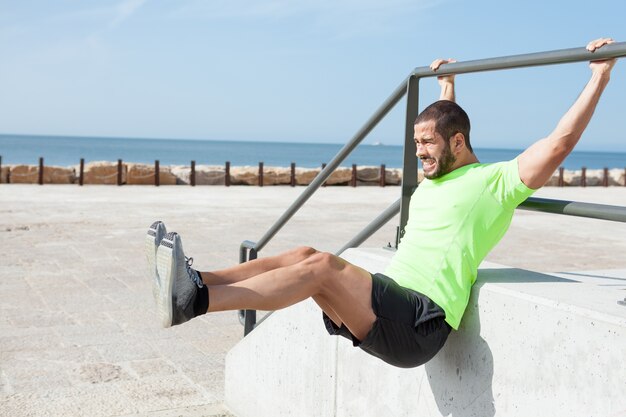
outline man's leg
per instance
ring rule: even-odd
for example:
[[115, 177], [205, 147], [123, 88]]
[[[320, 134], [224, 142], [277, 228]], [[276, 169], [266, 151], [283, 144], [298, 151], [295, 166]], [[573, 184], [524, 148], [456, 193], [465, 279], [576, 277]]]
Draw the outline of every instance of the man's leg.
[[219, 311], [245, 309], [274, 310], [292, 305], [312, 296], [337, 325], [345, 324], [358, 340], [363, 340], [372, 327], [376, 318], [371, 306], [371, 296], [372, 282], [370, 273], [331, 254], [318, 252], [295, 264], [267, 271], [239, 282], [223, 285], [209, 285], [209, 311]]
[[220, 270], [215, 271], [199, 272], [204, 283], [209, 286], [216, 285], [222, 285], [235, 283], [272, 270], [296, 264], [318, 252], [315, 249], [302, 246], [275, 256], [256, 259], [235, 266]]

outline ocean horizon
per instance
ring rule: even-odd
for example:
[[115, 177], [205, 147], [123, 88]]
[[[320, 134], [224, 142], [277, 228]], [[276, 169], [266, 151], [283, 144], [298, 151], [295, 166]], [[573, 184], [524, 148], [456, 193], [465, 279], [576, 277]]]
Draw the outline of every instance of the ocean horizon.
[[[0, 134], [0, 155], [3, 164], [38, 164], [39, 157], [43, 157], [45, 165], [68, 166], [77, 165], [82, 157], [87, 161], [116, 161], [121, 158], [124, 162], [146, 163], [151, 164], [158, 159], [162, 165], [188, 165], [192, 159], [199, 165], [223, 165], [227, 160], [234, 166], [258, 165], [261, 161], [267, 166], [289, 166], [293, 161], [298, 167], [313, 168], [329, 162], [344, 145], [324, 143], [265, 142], [184, 139], [118, 138]], [[340, 166], [385, 164], [388, 168], [402, 168], [403, 148], [399, 145], [384, 145], [360, 144]], [[583, 166], [590, 169], [626, 167], [626, 152], [580, 151], [575, 150], [561, 165], [567, 169], [579, 169]], [[521, 153], [522, 149], [474, 148], [475, 152], [481, 162], [489, 163], [512, 159]]]

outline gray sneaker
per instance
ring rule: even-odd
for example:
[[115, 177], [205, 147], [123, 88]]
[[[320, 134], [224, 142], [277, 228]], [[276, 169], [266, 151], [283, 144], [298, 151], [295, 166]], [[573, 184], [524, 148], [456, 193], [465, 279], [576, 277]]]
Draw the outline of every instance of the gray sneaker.
[[145, 241], [145, 251], [148, 268], [148, 275], [152, 283], [152, 290], [155, 301], [158, 299], [160, 288], [160, 281], [157, 269], [156, 255], [160, 242], [167, 232], [165, 225], [162, 221], [155, 221], [150, 227], [147, 233]]
[[194, 311], [194, 304], [199, 288], [205, 287], [198, 272], [191, 267], [194, 259], [185, 257], [180, 237], [177, 233], [173, 232], [165, 235], [161, 242], [157, 252], [157, 267], [159, 276], [161, 280], [161, 290], [157, 302], [158, 313], [164, 327], [168, 327], [186, 322], [195, 316]]

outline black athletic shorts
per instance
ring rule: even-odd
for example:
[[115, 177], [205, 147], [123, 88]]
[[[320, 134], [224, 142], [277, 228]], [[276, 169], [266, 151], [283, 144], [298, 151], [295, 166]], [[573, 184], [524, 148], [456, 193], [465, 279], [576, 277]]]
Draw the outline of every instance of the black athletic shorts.
[[372, 293], [371, 300], [376, 319], [372, 328], [366, 336], [364, 340], [360, 341], [351, 333], [345, 325], [338, 327], [327, 315], [323, 314], [324, 323], [328, 332], [332, 335], [341, 335], [352, 341], [354, 345], [392, 365], [404, 368], [416, 367], [425, 363], [433, 357], [443, 346], [452, 328], [445, 321], [445, 313], [443, 309], [423, 294], [400, 286], [392, 279], [382, 274], [372, 274]]

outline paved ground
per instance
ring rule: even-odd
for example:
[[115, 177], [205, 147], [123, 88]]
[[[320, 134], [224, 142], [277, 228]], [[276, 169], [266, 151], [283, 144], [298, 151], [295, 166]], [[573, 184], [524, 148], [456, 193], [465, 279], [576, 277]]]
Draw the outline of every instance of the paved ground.
[[[286, 187], [184, 187], [47, 186], [0, 185], [0, 416], [210, 416], [229, 415], [222, 405], [224, 355], [243, 335], [235, 313], [212, 314], [172, 329], [161, 329], [156, 320], [150, 285], [146, 277], [142, 248], [145, 230], [154, 219], [164, 220], [170, 230], [181, 233], [187, 255], [195, 256], [195, 266], [202, 270], [225, 267], [238, 261], [238, 246], [243, 239], [258, 240], [303, 189]], [[626, 224], [525, 212], [518, 212], [510, 231], [488, 259], [513, 266], [548, 271], [625, 268]], [[380, 212], [399, 197], [399, 188], [358, 187], [322, 188], [261, 253], [265, 257], [297, 245], [309, 245], [334, 252]], [[626, 205], [626, 188], [541, 189], [539, 196]], [[395, 222], [384, 227], [363, 246], [380, 246], [395, 238]]]

